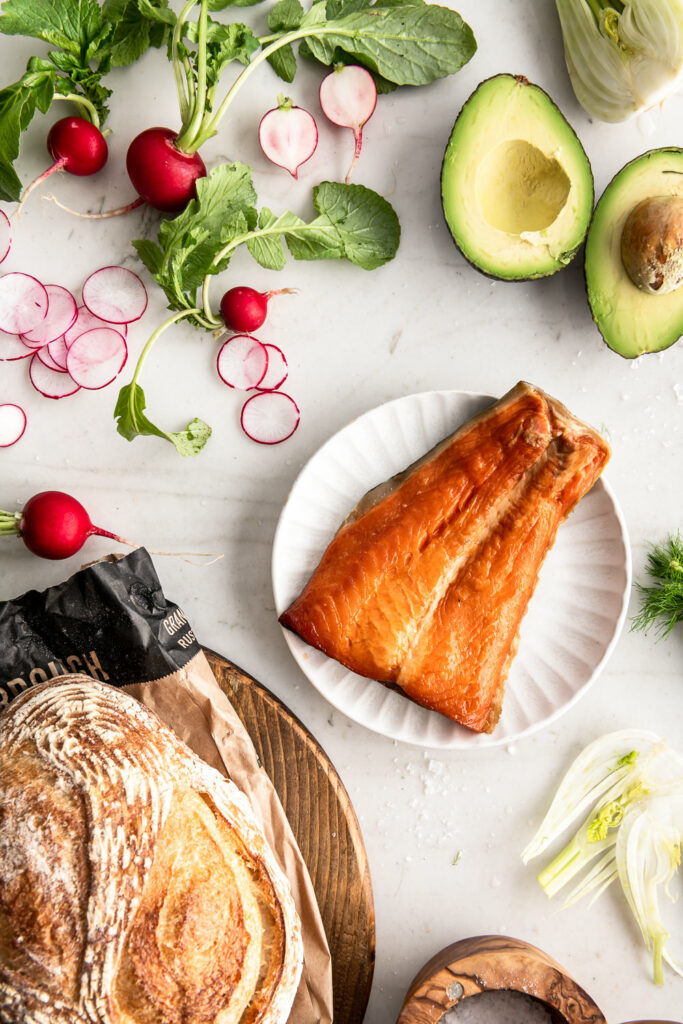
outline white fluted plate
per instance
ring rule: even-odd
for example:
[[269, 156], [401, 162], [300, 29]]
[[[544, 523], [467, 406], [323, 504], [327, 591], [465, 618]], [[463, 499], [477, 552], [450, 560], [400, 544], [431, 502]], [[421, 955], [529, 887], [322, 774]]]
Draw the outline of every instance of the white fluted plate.
[[[421, 707], [379, 683], [360, 676], [310, 646], [289, 630], [284, 630], [285, 639], [302, 671], [327, 700], [350, 718], [390, 738], [434, 748], [471, 748], [509, 743], [550, 724], [575, 703], [597, 677], [616, 643], [625, 618], [631, 579], [631, 562], [627, 531], [619, 505], [608, 483], [601, 478], [560, 528], [553, 549], [548, 553], [520, 632], [519, 648], [509, 673], [501, 717], [493, 734], [475, 734], [441, 715]], [[458, 391], [433, 391], [406, 396], [373, 409], [343, 428], [321, 447], [301, 471], [282, 510], [274, 541], [272, 572], [276, 608], [279, 615], [301, 591], [344, 518], [368, 490], [402, 470], [494, 400], [490, 396]]]

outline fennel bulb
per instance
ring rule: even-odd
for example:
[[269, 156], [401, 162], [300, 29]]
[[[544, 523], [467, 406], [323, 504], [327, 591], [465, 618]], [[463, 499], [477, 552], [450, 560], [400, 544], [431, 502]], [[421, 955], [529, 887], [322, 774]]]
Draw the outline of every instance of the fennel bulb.
[[556, 0], [564, 39], [566, 62], [576, 96], [588, 113], [608, 123], [622, 121], [663, 101], [683, 84], [683, 0]]
[[588, 746], [570, 767], [538, 831], [522, 855], [525, 863], [544, 852], [577, 818], [589, 812], [570, 841], [537, 877], [546, 894], [551, 898], [572, 882], [563, 906], [570, 906], [591, 893], [594, 901], [615, 879], [619, 880], [648, 949], [652, 950], [654, 981], [660, 985], [663, 980], [663, 961], [683, 976], [683, 966], [670, 951], [659, 905], [659, 891], [667, 891], [678, 867], [683, 839], [683, 759], [655, 735], [643, 730], [626, 730], [603, 736]]

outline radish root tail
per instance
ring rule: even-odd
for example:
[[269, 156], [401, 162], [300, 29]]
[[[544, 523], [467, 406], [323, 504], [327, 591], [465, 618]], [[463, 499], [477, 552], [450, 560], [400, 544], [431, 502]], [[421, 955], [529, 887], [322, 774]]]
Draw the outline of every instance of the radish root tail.
[[140, 197], [125, 206], [109, 211], [98, 213], [84, 213], [73, 209], [65, 205], [52, 194], [50, 194], [45, 197], [48, 201], [54, 202], [59, 208], [68, 213], [83, 219], [107, 219], [124, 215], [144, 205], [145, 201]]
[[349, 184], [354, 170], [360, 156], [362, 145], [363, 129], [361, 125], [360, 127], [354, 130], [355, 145], [353, 158], [345, 179], [345, 183]]
[[19, 219], [29, 195], [49, 177], [53, 174], [61, 171], [64, 167], [66, 163], [66, 158], [62, 157], [44, 172], [32, 181], [25, 189], [19, 203], [14, 212], [14, 216]]

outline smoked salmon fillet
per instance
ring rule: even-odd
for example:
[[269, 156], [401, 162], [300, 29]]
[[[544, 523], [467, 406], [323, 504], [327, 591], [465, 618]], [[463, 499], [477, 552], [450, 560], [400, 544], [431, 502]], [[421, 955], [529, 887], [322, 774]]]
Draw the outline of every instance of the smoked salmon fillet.
[[505, 680], [516, 648], [520, 624], [534, 590], [542, 562], [563, 519], [594, 483], [609, 458], [609, 447], [596, 431], [574, 418], [564, 406], [529, 384], [520, 383], [499, 401], [461, 427], [404, 472], [369, 492], [342, 524], [303, 591], [280, 618], [281, 623], [358, 674], [398, 686], [412, 699], [475, 731], [492, 731], [500, 715]]

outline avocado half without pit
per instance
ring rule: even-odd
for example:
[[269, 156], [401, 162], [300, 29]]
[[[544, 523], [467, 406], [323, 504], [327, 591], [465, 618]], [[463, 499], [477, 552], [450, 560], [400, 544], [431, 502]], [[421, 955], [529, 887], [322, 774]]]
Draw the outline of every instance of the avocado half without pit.
[[555, 104], [542, 89], [520, 76], [501, 74], [481, 83], [462, 108], [451, 133], [442, 166], [441, 189], [444, 216], [456, 244], [468, 261], [485, 274], [506, 280], [523, 280], [551, 275], [572, 261], [586, 234], [593, 207], [594, 189], [590, 165], [579, 139]]
[[664, 148], [647, 152], [629, 163], [611, 181], [597, 205], [586, 243], [585, 268], [588, 296], [594, 319], [606, 343], [623, 357], [632, 358], [648, 352], [658, 352], [674, 344], [683, 333], [683, 148]]

